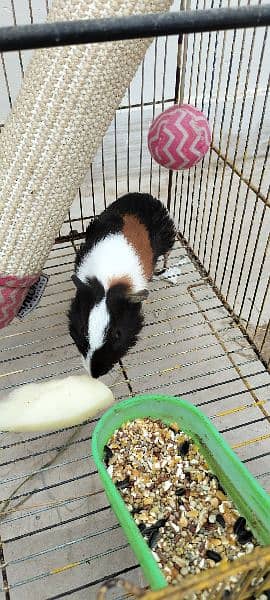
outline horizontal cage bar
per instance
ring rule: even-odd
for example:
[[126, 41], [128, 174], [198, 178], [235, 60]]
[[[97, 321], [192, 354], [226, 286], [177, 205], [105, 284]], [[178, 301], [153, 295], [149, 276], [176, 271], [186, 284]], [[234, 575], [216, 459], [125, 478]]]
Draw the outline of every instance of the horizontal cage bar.
[[84, 20], [5, 27], [0, 29], [0, 51], [9, 51], [68, 45], [73, 44], [92, 43], [173, 35], [188, 33], [208, 32], [219, 30], [226, 30], [251, 27], [258, 27], [270, 25], [270, 4], [260, 6], [248, 6], [236, 8], [223, 8], [200, 10], [193, 10], [144, 15], [134, 15], [127, 17], [121, 17], [91, 20]]

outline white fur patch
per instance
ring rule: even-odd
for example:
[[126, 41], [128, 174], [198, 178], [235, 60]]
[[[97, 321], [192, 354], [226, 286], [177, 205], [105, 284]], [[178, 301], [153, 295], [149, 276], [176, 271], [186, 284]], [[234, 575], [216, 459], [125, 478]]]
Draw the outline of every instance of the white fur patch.
[[90, 349], [88, 353], [87, 357], [88, 363], [90, 360], [93, 355], [93, 353], [103, 345], [105, 338], [106, 331], [109, 323], [110, 317], [107, 309], [105, 296], [99, 303], [94, 306], [89, 315], [88, 326], [88, 333], [89, 345]]
[[121, 232], [116, 234], [111, 234], [96, 244], [89, 253], [84, 258], [77, 271], [77, 275], [81, 281], [85, 282], [87, 278], [96, 277], [107, 291], [109, 287], [109, 281], [113, 278], [120, 278], [125, 276], [129, 276], [133, 285], [133, 291], [137, 292], [143, 289], [147, 288], [147, 281], [144, 275], [142, 266], [138, 256], [133, 246], [129, 244], [125, 237]]
[[85, 359], [82, 355], [82, 362], [83, 366], [91, 377], [90, 362], [91, 356], [89, 350]]

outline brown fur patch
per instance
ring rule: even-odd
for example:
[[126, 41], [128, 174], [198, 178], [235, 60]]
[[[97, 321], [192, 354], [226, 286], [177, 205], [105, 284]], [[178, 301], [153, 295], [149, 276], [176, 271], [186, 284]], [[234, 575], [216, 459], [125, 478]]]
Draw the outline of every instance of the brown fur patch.
[[121, 284], [126, 286], [129, 292], [130, 291], [132, 290], [132, 281], [130, 277], [129, 276], [125, 276], [119, 277], [121, 276], [117, 277], [111, 277], [113, 278], [109, 279], [108, 286], [110, 288], [116, 285]]
[[141, 223], [138, 218], [133, 215], [125, 215], [123, 218], [124, 222], [123, 233], [128, 241], [134, 248], [140, 260], [144, 273], [145, 277], [149, 280], [151, 279], [153, 272], [153, 253], [148, 232], [144, 224]]

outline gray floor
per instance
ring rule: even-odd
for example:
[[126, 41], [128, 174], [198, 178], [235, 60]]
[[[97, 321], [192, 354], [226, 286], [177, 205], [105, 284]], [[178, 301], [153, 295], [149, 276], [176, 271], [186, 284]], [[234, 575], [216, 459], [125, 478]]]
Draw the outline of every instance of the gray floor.
[[[101, 580], [114, 573], [123, 573], [126, 578], [143, 582], [135, 559], [109, 507], [91, 457], [90, 439], [95, 420], [83, 426], [45, 435], [1, 435], [1, 498], [11, 500], [2, 504], [0, 531], [3, 544], [2, 564], [10, 595], [0, 591], [0, 598], [4, 600], [51, 600], [57, 598], [95, 599]], [[145, 308], [146, 323], [137, 346], [124, 360], [129, 386], [119, 367], [104, 379], [114, 390], [116, 400], [128, 397], [130, 393], [153, 392], [179, 395], [203, 409], [264, 488], [270, 492], [269, 458], [270, 454], [270, 377], [207, 283], [202, 278], [179, 243], [173, 251], [170, 266], [177, 266], [181, 271], [176, 284], [159, 278], [151, 282], [152, 292]], [[52, 276], [40, 305], [25, 322], [15, 322], [0, 333], [1, 367], [1, 395], [12, 386], [81, 370], [80, 360], [67, 332], [66, 312], [72, 292], [70, 277], [74, 255], [72, 247], [67, 244], [52, 250], [45, 272]]]

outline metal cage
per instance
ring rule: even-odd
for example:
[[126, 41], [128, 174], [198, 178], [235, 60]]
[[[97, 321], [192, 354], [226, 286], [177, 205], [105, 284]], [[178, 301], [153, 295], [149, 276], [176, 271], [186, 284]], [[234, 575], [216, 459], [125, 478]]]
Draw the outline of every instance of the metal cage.
[[[155, 38], [108, 131], [59, 233], [44, 270], [51, 278], [39, 305], [28, 319], [14, 322], [0, 333], [0, 390], [80, 370], [80, 360], [68, 334], [66, 313], [72, 293], [71, 277], [75, 249], [83, 238], [89, 221], [119, 195], [128, 191], [144, 191], [160, 197], [167, 205], [178, 229], [178, 239], [171, 257], [171, 265], [177, 268], [170, 279], [155, 278], [151, 285], [152, 292], [146, 305], [145, 325], [138, 343], [118, 367], [104, 378], [119, 399], [141, 392], [178, 394], [200, 407], [212, 420], [260, 483], [270, 492], [270, 343], [269, 162], [270, 103], [269, 94], [269, 31], [266, 26], [256, 27], [256, 20], [247, 28], [205, 31]], [[112, 577], [120, 577], [144, 586], [138, 566], [109, 507], [89, 453], [89, 442], [94, 420], [81, 426], [43, 435], [12, 435], [2, 433], [0, 439], [1, 454], [0, 563], [0, 600], [54, 600], [71, 596], [76, 600], [96, 597], [101, 584]], [[147, 130], [152, 118], [175, 102], [191, 102], [204, 111], [211, 124], [214, 139], [209, 153], [193, 170], [174, 173], [160, 169], [152, 160], [147, 149]], [[1, 53], [0, 76], [0, 122], [2, 126], [16, 97], [30, 54], [27, 49]], [[32, 24], [44, 21], [49, 5], [48, 0], [0, 0], [0, 25]], [[173, 10], [242, 7], [252, 4], [248, 0], [198, 0], [175, 0]], [[126, 593], [118, 590], [114, 598], [124, 598]]]

